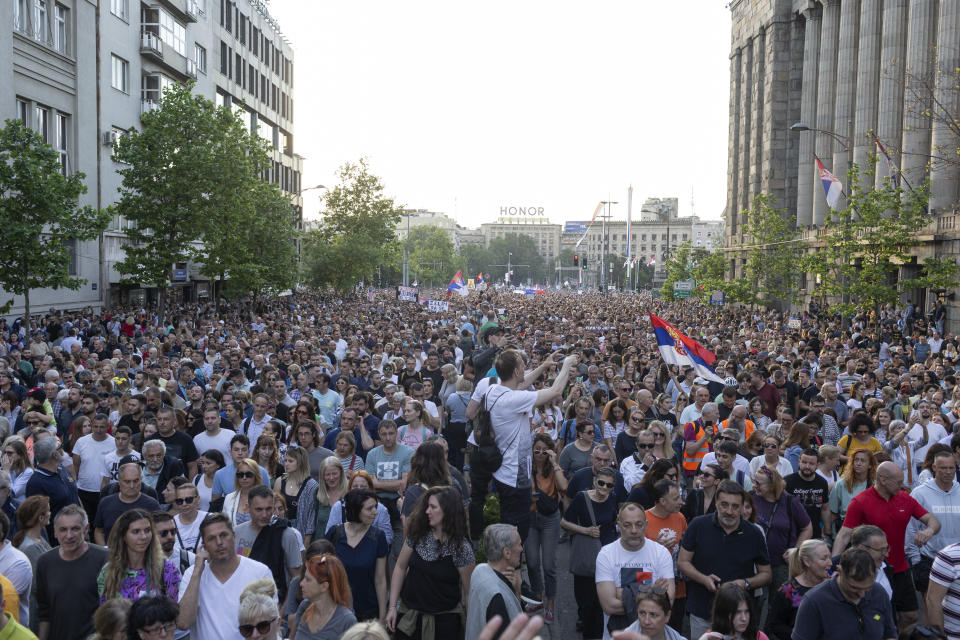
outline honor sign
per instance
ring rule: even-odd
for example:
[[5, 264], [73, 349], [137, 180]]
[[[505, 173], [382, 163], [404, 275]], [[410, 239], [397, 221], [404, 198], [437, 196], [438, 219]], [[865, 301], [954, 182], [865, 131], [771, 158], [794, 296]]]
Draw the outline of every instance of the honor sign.
[[500, 216], [519, 216], [544, 217], [544, 207], [530, 206], [522, 206], [518, 207], [514, 206], [500, 206]]

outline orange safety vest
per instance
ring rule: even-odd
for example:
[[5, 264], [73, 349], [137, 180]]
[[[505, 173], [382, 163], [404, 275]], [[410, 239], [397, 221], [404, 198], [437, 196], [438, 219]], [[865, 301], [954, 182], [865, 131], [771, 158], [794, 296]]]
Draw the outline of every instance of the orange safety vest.
[[[744, 441], [750, 437], [753, 432], [755, 428], [754, 424], [751, 420], [747, 419], [745, 421], [745, 426]], [[721, 422], [721, 431], [728, 428], [729, 418]]]
[[[697, 450], [691, 453], [684, 446], [683, 461], [683, 467], [686, 475], [694, 475], [699, 467], [702, 460], [708, 452], [712, 450], [711, 444], [705, 441]], [[696, 427], [696, 431], [694, 435], [694, 442], [699, 440], [704, 437], [705, 432], [703, 426], [702, 418], [695, 421], [687, 423], [684, 427], [684, 433], [686, 430], [686, 426], [691, 424]], [[711, 425], [714, 437], [717, 433], [717, 426]]]

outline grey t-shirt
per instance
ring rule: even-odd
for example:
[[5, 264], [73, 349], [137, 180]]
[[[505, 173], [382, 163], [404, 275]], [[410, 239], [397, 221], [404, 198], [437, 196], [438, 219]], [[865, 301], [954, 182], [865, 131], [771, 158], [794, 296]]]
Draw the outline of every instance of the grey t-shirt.
[[[398, 444], [396, 450], [391, 454], [387, 454], [381, 445], [371, 450], [366, 457], [365, 470], [377, 480], [384, 481], [400, 480], [403, 474], [410, 471], [410, 461], [413, 454], [413, 449], [403, 444]], [[389, 498], [398, 498], [398, 493], [394, 491], [382, 491], [376, 491], [380, 497]]]
[[325, 626], [315, 633], [310, 632], [306, 622], [302, 620], [303, 614], [311, 604], [308, 600], [304, 600], [297, 609], [295, 622], [296, 626], [296, 639], [301, 640], [338, 640], [357, 620], [353, 612], [345, 607], [339, 605]]
[[589, 465], [590, 459], [591, 451], [584, 452], [577, 448], [574, 443], [569, 443], [562, 451], [558, 459], [558, 464], [561, 468], [565, 476], [568, 480], [578, 470]]
[[[284, 532], [282, 538], [283, 549], [286, 560], [287, 580], [291, 578], [291, 571], [299, 568], [302, 564], [300, 551], [301, 547], [298, 536], [292, 528], [288, 527]], [[236, 526], [235, 531], [237, 550], [240, 555], [249, 557], [254, 543], [259, 532], [253, 532], [252, 523], [248, 521]]]

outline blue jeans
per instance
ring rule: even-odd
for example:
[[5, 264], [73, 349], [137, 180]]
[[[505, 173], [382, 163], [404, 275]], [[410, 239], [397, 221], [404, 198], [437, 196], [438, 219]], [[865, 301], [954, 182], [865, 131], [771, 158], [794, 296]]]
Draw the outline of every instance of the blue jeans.
[[533, 512], [530, 529], [524, 545], [531, 588], [534, 594], [544, 594], [545, 599], [550, 600], [555, 599], [557, 588], [556, 572], [557, 556], [557, 548], [560, 535], [560, 524], [561, 514], [559, 509], [555, 513], [549, 516], [544, 516], [537, 512]]

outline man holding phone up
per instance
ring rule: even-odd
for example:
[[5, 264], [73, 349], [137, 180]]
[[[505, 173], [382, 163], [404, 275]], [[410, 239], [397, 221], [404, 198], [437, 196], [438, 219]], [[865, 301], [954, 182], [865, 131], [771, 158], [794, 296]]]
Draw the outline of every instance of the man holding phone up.
[[706, 454], [713, 451], [713, 443], [718, 434], [717, 421], [719, 417], [719, 411], [715, 402], [708, 402], [703, 405], [700, 417], [693, 421], [686, 423], [684, 427], [684, 444], [683, 466], [688, 488], [692, 488], [693, 480], [702, 460]]

